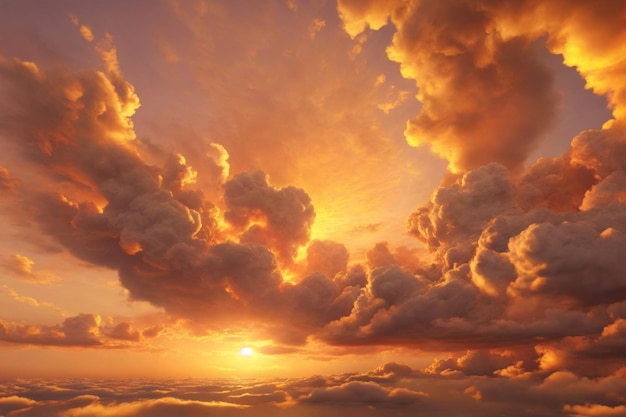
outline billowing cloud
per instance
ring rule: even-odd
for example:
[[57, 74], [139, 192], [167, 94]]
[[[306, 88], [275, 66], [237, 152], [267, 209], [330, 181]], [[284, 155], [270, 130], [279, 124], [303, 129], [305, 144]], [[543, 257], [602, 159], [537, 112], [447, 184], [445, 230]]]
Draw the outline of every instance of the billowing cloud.
[[355, 36], [367, 27], [378, 29], [391, 21], [396, 29], [392, 45], [388, 49], [389, 58], [400, 63], [404, 76], [415, 80], [419, 89], [418, 98], [424, 105], [418, 116], [409, 122], [406, 134], [408, 142], [415, 145], [429, 145], [434, 151], [448, 160], [452, 171], [463, 171], [496, 161], [518, 172], [531, 150], [552, 125], [558, 108], [558, 100], [551, 86], [551, 73], [537, 61], [538, 46], [531, 43], [543, 36], [547, 37], [546, 47], [553, 53], [562, 54], [566, 65], [576, 67], [594, 93], [606, 95], [617, 119], [624, 117], [624, 81], [619, 75], [624, 69], [622, 38], [624, 34], [621, 6], [609, 0], [593, 5], [581, 1], [574, 4], [558, 1], [543, 4], [535, 1], [513, 2], [507, 0], [492, 2], [419, 2], [415, 1], [361, 2], [341, 0], [338, 7], [348, 33]]
[[40, 326], [24, 325], [2, 322], [0, 324], [0, 340], [13, 343], [22, 343], [40, 345], [81, 346], [91, 346], [103, 344], [98, 337], [101, 320], [100, 316], [89, 314], [82, 314], [77, 316], [65, 319], [61, 325], [55, 326]]
[[140, 343], [146, 338], [155, 338], [160, 332], [160, 326], [148, 328], [142, 331], [135, 329], [132, 324], [126, 321], [119, 321], [114, 324], [110, 324], [111, 320], [104, 321], [98, 314], [81, 314], [67, 318], [59, 325], [39, 325], [10, 322], [0, 319], [0, 341], [18, 345], [104, 348], [120, 348], [141, 347]]
[[[388, 23], [394, 34], [387, 54], [416, 85], [423, 106], [413, 114], [405, 133], [411, 145], [426, 145], [448, 161], [450, 172], [426, 203], [407, 216], [409, 231], [426, 249], [394, 248], [386, 242], [372, 243], [358, 264], [345, 243], [311, 238], [317, 211], [306, 189], [286, 184], [286, 170], [297, 169], [299, 177], [340, 164], [321, 157], [338, 158], [353, 146], [359, 155], [382, 159], [382, 165], [352, 162], [338, 169], [340, 198], [351, 199], [343, 177], [358, 165], [355, 175], [382, 176], [396, 155], [377, 137], [378, 123], [341, 140], [331, 133], [316, 141], [304, 125], [282, 123], [296, 114], [272, 110], [294, 107], [293, 94], [311, 98], [299, 110], [342, 121], [336, 125], [361, 126], [374, 107], [357, 115], [340, 111], [346, 103], [332, 100], [334, 89], [316, 91], [314, 79], [286, 94], [276, 73], [267, 85], [236, 85], [225, 108], [231, 111], [241, 99], [268, 100], [266, 116], [283, 129], [275, 137], [258, 117], [225, 118], [209, 141], [190, 136], [176, 147], [137, 138], [134, 123], [140, 100], [133, 86], [124, 79], [111, 36], [98, 43], [87, 26], [80, 30], [103, 61], [103, 68], [77, 72], [60, 66], [49, 68], [21, 59], [0, 58], [0, 125], [8, 156], [0, 169], [0, 191], [6, 215], [36, 237], [44, 235], [81, 262], [114, 270], [131, 300], [147, 301], [198, 334], [214, 329], [247, 327], [261, 340], [259, 353], [304, 355], [312, 344], [345, 353], [359, 345], [359, 349], [415, 349], [438, 352], [439, 358], [423, 370], [392, 362], [368, 372], [239, 386], [157, 387], [140, 399], [77, 389], [55, 404], [27, 391], [3, 392], [6, 414], [47, 415], [68, 411], [72, 415], [185, 415], [245, 413], [255, 405], [270, 414], [345, 404], [372, 415], [389, 406], [409, 415], [500, 415], [506, 403], [520, 405], [520, 415], [619, 415], [624, 399], [624, 349], [626, 345], [626, 280], [622, 261], [626, 240], [626, 140], [623, 6], [608, 1], [590, 2], [486, 1], [341, 1], [338, 9], [346, 31], [362, 47], [370, 34]], [[615, 117], [601, 128], [582, 131], [560, 156], [541, 159], [525, 167], [526, 160], [555, 121], [559, 105], [551, 74], [538, 57], [544, 43], [549, 52], [562, 54], [566, 65], [576, 67], [594, 93], [605, 94]], [[98, 314], [78, 314], [56, 325], [33, 325], [1, 319], [0, 340], [17, 345], [106, 348], [134, 347], [165, 332], [163, 325], [142, 326], [126, 318], [102, 320]], [[223, 52], [227, 63], [237, 62], [225, 45], [211, 45], [205, 27], [182, 5], [175, 10], [209, 58]], [[23, 277], [35, 277], [34, 262], [24, 255], [2, 256], [2, 269]], [[330, 20], [308, 21], [305, 42], [322, 42], [331, 27]], [[312, 151], [303, 159], [292, 158], [287, 137], [301, 133]], [[227, 96], [221, 89], [235, 84], [222, 73], [204, 87], [219, 97]], [[254, 38], [244, 54], [248, 63], [268, 51], [264, 40]], [[199, 2], [197, 15], [235, 19], [224, 10]], [[267, 149], [243, 146], [235, 132], [256, 133]], [[5, 290], [14, 300], [38, 306], [38, 300]], [[363, 77], [373, 89], [387, 83], [386, 77]], [[357, 100], [375, 101], [368, 92], [357, 89]], [[325, 175], [311, 183], [336, 186]], [[271, 176], [256, 168], [270, 161]], [[374, 233], [386, 223], [366, 223]], [[198, 72], [217, 69], [196, 62]], [[356, 61], [362, 49], [344, 57]], [[355, 82], [341, 96], [350, 96]]]
[[[329, 340], [360, 344], [371, 339], [400, 343], [461, 337], [476, 341], [496, 335], [488, 344], [526, 340], [566, 336], [559, 329], [569, 322], [569, 335], [596, 342], [613, 319], [590, 310], [594, 306], [611, 306], [624, 300], [624, 284], [619, 252], [623, 246], [623, 151], [622, 82], [614, 75], [623, 70], [622, 47], [614, 41], [624, 35], [617, 12], [601, 30], [590, 29], [600, 25], [599, 16], [619, 6], [604, 1], [599, 9], [578, 1], [572, 9], [557, 1], [545, 6], [536, 2], [362, 2], [340, 1], [338, 8], [347, 32], [354, 37], [363, 31], [393, 24], [396, 33], [387, 51], [389, 58], [400, 63], [403, 75], [416, 81], [423, 107], [404, 132], [410, 144], [428, 144], [432, 150], [448, 160], [451, 171], [464, 175], [450, 176], [409, 219], [410, 231], [431, 249], [441, 275], [419, 292], [404, 284], [399, 291], [403, 296], [390, 302], [373, 291], [363, 294], [350, 315], [328, 325]], [[583, 131], [561, 157], [541, 159], [527, 169], [521, 165], [549, 128], [556, 114], [558, 101], [551, 89], [551, 74], [537, 59], [542, 40], [550, 52], [563, 54], [566, 65], [575, 66], [593, 91], [607, 96], [615, 118], [600, 130]], [[463, 294], [464, 302], [441, 301], [441, 289], [457, 284], [456, 294]], [[369, 256], [374, 265], [390, 264], [394, 259], [379, 248]], [[615, 81], [611, 87], [598, 74]], [[462, 369], [458, 363], [450, 363], [450, 369]]]
[[265, 176], [261, 171], [253, 174], [242, 173], [235, 176], [224, 185], [224, 197], [227, 209], [224, 215], [225, 219], [234, 226], [246, 230], [241, 238], [242, 242], [247, 243], [260, 244], [277, 251], [278, 259], [287, 261], [292, 259], [297, 253], [297, 248], [308, 242], [309, 238], [310, 228], [314, 220], [315, 212], [309, 196], [302, 190], [294, 187], [289, 187], [278, 190], [270, 187]]
[[387, 22], [390, 18], [397, 30], [388, 52], [390, 59], [399, 62], [404, 76], [415, 80], [419, 91], [418, 98], [423, 104], [419, 115], [409, 123], [405, 133], [409, 143], [416, 146], [427, 145], [436, 153], [447, 159], [452, 170], [456, 172], [479, 167], [490, 162], [498, 162], [516, 171], [554, 122], [558, 106], [557, 96], [552, 87], [552, 75], [539, 61], [531, 38], [502, 36], [497, 16], [488, 5], [467, 1], [434, 2], [401, 1], [380, 3], [340, 1], [339, 8], [348, 32], [353, 34], [367, 25], [376, 30]]
[[349, 253], [345, 246], [339, 243], [331, 241], [325, 241], [313, 240], [308, 244], [306, 252], [306, 264], [305, 268], [306, 272], [311, 273], [317, 272], [321, 273], [327, 277], [333, 278], [339, 273], [347, 271], [349, 259]]

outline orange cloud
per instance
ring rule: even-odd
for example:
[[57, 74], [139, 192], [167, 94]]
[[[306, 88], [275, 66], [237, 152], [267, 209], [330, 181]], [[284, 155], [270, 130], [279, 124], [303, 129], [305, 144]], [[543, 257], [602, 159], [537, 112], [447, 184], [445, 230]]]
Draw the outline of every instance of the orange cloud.
[[28, 280], [32, 282], [45, 283], [49, 283], [58, 280], [59, 277], [44, 271], [37, 271], [33, 270], [34, 261], [26, 256], [18, 254], [13, 254], [12, 256], [4, 258], [5, 259], [0, 258], [0, 268], [3, 269], [19, 278]]
[[598, 404], [587, 404], [583, 405], [565, 405], [564, 409], [571, 417], [618, 417], [626, 414], [626, 406], [621, 405], [612, 407]]
[[424, 395], [424, 393], [412, 391], [404, 388], [386, 389], [373, 382], [363, 382], [356, 381], [343, 384], [339, 386], [327, 388], [318, 388], [314, 390], [306, 397], [305, 401], [314, 403], [349, 404], [354, 404], [399, 405], [403, 405], [418, 402]]
[[[133, 86], [123, 78], [111, 36], [96, 46], [104, 69], [74, 72], [64, 68], [43, 69], [19, 59], [0, 60], [3, 94], [0, 109], [9, 122], [1, 127], [19, 160], [0, 172], [2, 194], [11, 217], [33, 226], [29, 233], [48, 235], [79, 260], [115, 270], [132, 300], [147, 301], [199, 331], [246, 326], [282, 345], [274, 351], [290, 352], [309, 341], [344, 346], [406, 346], [450, 352], [452, 357], [432, 366], [433, 379], [456, 375], [521, 379], [528, 372], [548, 372], [569, 367], [584, 375], [589, 370], [582, 358], [607, 353], [602, 372], [613, 375], [620, 363], [619, 348], [623, 348], [624, 282], [621, 254], [626, 243], [624, 132], [619, 91], [611, 98], [617, 118], [600, 129], [582, 132], [563, 155], [522, 167], [526, 157], [549, 127], [557, 109], [550, 74], [537, 59], [534, 41], [542, 34], [548, 35], [549, 47], [575, 59], [575, 53], [558, 43], [556, 23], [542, 20], [532, 29], [500, 26], [508, 17], [508, 2], [403, 2], [340, 2], [340, 11], [350, 35], [391, 22], [397, 30], [388, 53], [417, 84], [424, 107], [406, 130], [411, 142], [428, 144], [448, 161], [453, 172], [409, 218], [410, 232], [424, 243], [429, 253], [377, 243], [366, 253], [363, 265], [352, 262], [345, 244], [327, 240], [311, 240], [316, 211], [309, 191], [283, 183], [324, 171], [310, 182], [313, 188], [336, 189], [358, 212], [362, 207], [351, 200], [354, 189], [383, 200], [361, 177], [383, 182], [400, 152], [382, 137], [378, 95], [360, 86], [386, 86], [378, 71], [363, 72], [344, 86], [342, 76], [328, 83], [280, 77], [268, 66], [258, 70], [272, 82], [263, 85], [254, 77], [244, 89], [221, 68], [239, 62], [228, 47], [208, 43], [206, 27], [182, 5], [177, 10], [205, 54], [194, 70], [210, 69], [224, 77], [202, 85], [224, 101], [224, 116], [244, 101], [269, 108], [261, 117], [240, 112], [207, 142], [192, 136], [175, 148], [136, 139], [133, 118], [140, 102]], [[161, 334], [163, 327], [135, 328], [130, 321], [100, 323], [96, 314], [82, 314], [55, 326], [36, 326], [2, 321], [1, 334], [5, 342], [57, 346], [127, 346]], [[311, 402], [356, 401], [361, 393], [368, 403], [414, 404], [422, 390], [393, 390], [367, 380], [346, 381], [303, 394]], [[231, 65], [240, 81], [240, 71], [267, 51], [263, 39], [247, 39], [243, 66]], [[200, 17], [236, 20], [228, 11], [201, 2]], [[328, 122], [313, 134], [309, 118], [303, 122], [296, 115], [311, 113]], [[34, 271], [26, 258], [13, 258], [13, 271], [28, 275]], [[307, 27], [281, 53], [290, 54], [307, 39]], [[476, 385], [482, 401], [496, 397], [497, 387]], [[403, 370], [394, 368], [360, 378], [394, 378]], [[234, 131], [257, 138], [257, 144], [240, 147]], [[243, 171], [268, 163], [272, 179], [262, 171]], [[316, 42], [324, 42], [329, 26], [317, 33]], [[335, 62], [361, 62], [361, 54]], [[221, 64], [210, 61], [215, 54], [226, 54]], [[535, 17], [540, 7], [522, 10]], [[605, 55], [612, 58], [615, 45], [609, 45]], [[278, 401], [289, 397], [279, 393], [271, 397]], [[263, 399], [247, 396], [250, 405]], [[339, 171], [339, 184], [329, 181]], [[233, 91], [221, 91], [223, 81]], [[303, 159], [289, 157], [302, 151]], [[346, 112], [351, 105], [362, 111]]]
[[20, 294], [16, 291], [6, 285], [0, 285], [0, 289], [4, 292], [8, 294], [10, 298], [20, 303], [24, 303], [33, 307], [45, 307], [50, 308], [57, 311], [57, 312], [61, 312], [61, 309], [51, 304], [46, 302], [42, 302], [32, 297], [27, 296]]
[[625, 85], [621, 76], [625, 68], [623, 19], [620, 5], [609, 0], [594, 4], [578, 1], [573, 4], [558, 1], [547, 4], [535, 1], [513, 2], [504, 0], [495, 2], [419, 2], [415, 1], [363, 2], [340, 1], [338, 8], [347, 31], [353, 38], [366, 28], [379, 29], [390, 20], [397, 30], [388, 52], [390, 59], [399, 62], [404, 76], [415, 80], [419, 90], [418, 97], [424, 104], [418, 116], [410, 121], [406, 133], [407, 141], [414, 146], [427, 145], [436, 153], [447, 159], [451, 170], [460, 172], [496, 161], [518, 172], [529, 153], [552, 125], [558, 109], [557, 95], [551, 90], [551, 73], [537, 61], [535, 48], [531, 43], [547, 35], [547, 47], [551, 52], [563, 55], [565, 65], [576, 67], [590, 88], [597, 94], [606, 95], [616, 119], [624, 119]]
[[125, 321], [109, 324], [110, 320], [105, 321], [97, 314], [83, 314], [67, 318], [60, 324], [51, 326], [24, 324], [0, 320], [0, 341], [15, 344], [42, 346], [77, 347], [92, 348], [121, 348], [142, 347], [144, 340], [157, 337], [163, 330], [163, 326], [159, 325], [141, 330], [135, 329], [131, 323]]
[[355, 2], [344, 1], [338, 4], [347, 32], [353, 36], [367, 25], [374, 29], [380, 28], [390, 18], [397, 30], [392, 45], [387, 49], [389, 58], [400, 63], [403, 76], [417, 81], [418, 98], [424, 104], [417, 117], [410, 121], [405, 132], [408, 143], [414, 146], [428, 145], [434, 152], [448, 160], [450, 169], [455, 172], [462, 172], [492, 162], [497, 162], [518, 171], [525, 159], [554, 122], [558, 106], [557, 96], [551, 87], [552, 75], [539, 62], [529, 40], [521, 37], [505, 39], [500, 35], [497, 20], [487, 7], [468, 2], [415, 2], [366, 2], [357, 7]]
[[582, 378], [567, 372], [556, 372], [549, 375], [506, 377], [448, 375], [436, 375], [396, 363], [385, 363], [375, 369], [360, 373], [348, 373], [269, 381], [224, 379], [220, 380], [171, 379], [167, 381], [129, 380], [104, 381], [100, 380], [66, 381], [40, 379], [12, 381], [0, 384], [0, 393], [8, 389], [17, 390], [19, 394], [0, 398], [0, 411], [8, 415], [15, 413], [28, 417], [62, 414], [97, 416], [119, 415], [132, 417], [178, 415], [199, 416], [213, 415], [228, 416], [273, 416], [291, 417], [309, 413], [336, 416], [383, 416], [392, 412], [402, 415], [461, 415], [475, 417], [498, 413], [511, 407], [523, 413], [540, 413], [560, 416], [566, 410], [591, 413], [592, 409], [598, 412], [620, 411], [619, 394], [624, 390], [623, 370], [597, 379]]
[[67, 346], [88, 346], [101, 345], [102, 343], [98, 338], [100, 321], [100, 317], [96, 315], [82, 314], [77, 316], [68, 318], [60, 325], [56, 326], [41, 326], [23, 325], [4, 322], [0, 323], [0, 340], [13, 343], [21, 343], [38, 345]]

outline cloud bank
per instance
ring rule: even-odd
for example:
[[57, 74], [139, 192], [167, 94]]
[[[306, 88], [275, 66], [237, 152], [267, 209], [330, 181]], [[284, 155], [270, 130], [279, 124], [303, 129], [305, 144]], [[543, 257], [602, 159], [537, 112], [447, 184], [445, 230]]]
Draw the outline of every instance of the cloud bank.
[[[492, 415], [515, 408], [514, 415], [590, 416], [595, 415], [621, 415], [625, 390], [623, 369], [616, 374], [592, 380], [561, 371], [547, 375], [488, 376], [467, 367], [453, 372], [434, 372], [432, 367], [427, 370], [418, 370], [396, 363], [388, 363], [368, 372], [293, 379], [277, 379], [269, 381], [182, 380], [156, 381], [147, 380], [91, 381], [65, 381], [51, 380], [13, 381], [0, 385], [0, 412], [7, 416], [48, 416], [67, 415], [100, 417], [114, 415], [131, 417], [176, 415], [193, 416], [231, 415], [280, 416], [312, 415], [353, 416], [412, 415], [423, 416], [432, 415], [469, 416]], [[460, 362], [468, 362], [468, 357], [473, 357], [474, 364], [489, 362], [486, 355], [469, 353]]]

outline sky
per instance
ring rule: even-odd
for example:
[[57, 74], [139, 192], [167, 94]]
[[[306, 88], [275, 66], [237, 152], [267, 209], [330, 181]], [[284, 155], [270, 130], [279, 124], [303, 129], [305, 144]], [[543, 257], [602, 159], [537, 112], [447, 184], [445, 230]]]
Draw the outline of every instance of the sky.
[[0, 0], [0, 417], [211, 416], [626, 416], [626, 31], [626, 3], [618, 0], [177, 0]]

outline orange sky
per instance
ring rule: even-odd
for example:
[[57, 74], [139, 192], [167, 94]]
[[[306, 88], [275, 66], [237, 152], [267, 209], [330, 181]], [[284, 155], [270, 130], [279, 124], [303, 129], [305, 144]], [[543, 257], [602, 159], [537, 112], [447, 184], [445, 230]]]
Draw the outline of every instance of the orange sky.
[[[0, 415], [40, 415], [139, 416], [186, 412], [190, 415], [334, 415], [346, 407], [359, 415], [473, 415], [508, 412], [533, 402], [541, 405], [518, 415], [622, 415], [626, 401], [626, 276], [622, 261], [626, 244], [626, 5], [617, 0], [502, 0], [178, 1], [0, 1], [0, 219], [4, 238], [0, 243], [0, 378], [89, 378], [90, 383], [58, 398], [51, 382], [0, 385]], [[146, 397], [122, 378], [190, 378], [217, 381], [211, 390], [179, 381]], [[93, 378], [116, 378], [109, 389], [128, 392], [128, 396], [104, 396]], [[241, 347], [251, 347], [253, 355], [240, 355]]]

